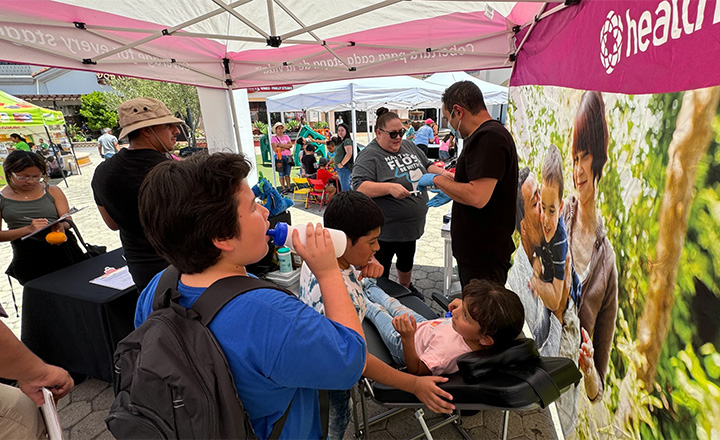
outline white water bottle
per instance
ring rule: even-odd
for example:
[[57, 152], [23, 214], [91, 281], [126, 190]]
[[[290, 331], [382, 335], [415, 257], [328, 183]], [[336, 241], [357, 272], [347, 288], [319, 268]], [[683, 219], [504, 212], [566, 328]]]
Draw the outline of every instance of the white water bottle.
[[[291, 226], [283, 222], [278, 222], [274, 229], [267, 230], [267, 235], [271, 236], [276, 246], [284, 246], [289, 247], [292, 251], [296, 251], [293, 245], [292, 240], [293, 230], [298, 230], [299, 239], [304, 246], [306, 243], [306, 224]], [[339, 230], [328, 228], [323, 228], [330, 232], [335, 252], [336, 259], [340, 257], [345, 253], [347, 245], [347, 238], [345, 233]]]

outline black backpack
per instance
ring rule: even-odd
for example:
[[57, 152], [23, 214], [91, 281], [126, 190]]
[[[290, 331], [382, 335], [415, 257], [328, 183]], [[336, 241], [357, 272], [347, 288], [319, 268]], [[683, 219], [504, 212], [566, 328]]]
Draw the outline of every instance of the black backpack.
[[[292, 294], [267, 281], [241, 276], [230, 277], [216, 281], [201, 295], [189, 310], [178, 304], [180, 295], [177, 289], [180, 274], [172, 265], [165, 270], [158, 283], [153, 304], [153, 311], [144, 323], [119, 343], [114, 356], [115, 379], [114, 384], [115, 399], [105, 421], [110, 432], [118, 439], [245, 438], [257, 438], [249, 421], [249, 417], [240, 400], [224, 353], [207, 326], [223, 306], [240, 294], [259, 288], [270, 288]], [[278, 439], [284, 425], [293, 401], [273, 428], [270, 439]]]

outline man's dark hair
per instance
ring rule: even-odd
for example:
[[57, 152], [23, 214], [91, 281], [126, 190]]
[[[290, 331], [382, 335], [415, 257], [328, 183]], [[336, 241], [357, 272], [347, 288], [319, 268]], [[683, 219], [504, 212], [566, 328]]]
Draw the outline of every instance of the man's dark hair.
[[559, 200], [563, 200], [564, 186], [564, 182], [562, 161], [562, 157], [558, 147], [553, 144], [551, 144], [546, 153], [546, 155], [543, 161], [542, 170], [542, 181], [544, 185], [549, 183], [558, 185]]
[[522, 188], [530, 173], [529, 167], [525, 167], [520, 169], [518, 173], [518, 181], [516, 203], [516, 229], [519, 233], [521, 230], [521, 222], [524, 218], [525, 212], [525, 201], [522, 192]]
[[148, 239], [157, 252], [181, 272], [187, 274], [199, 273], [215, 264], [222, 253], [213, 243], [213, 239], [226, 239], [236, 237], [239, 233], [237, 193], [251, 168], [249, 161], [242, 154], [216, 153], [195, 155], [184, 161], [166, 161], [159, 164], [147, 175], [139, 191], [139, 211], [141, 223]]
[[351, 241], [354, 246], [361, 237], [368, 235], [372, 231], [384, 225], [384, 217], [378, 205], [368, 196], [358, 191], [351, 190], [341, 192], [335, 195], [328, 204], [323, 217], [325, 226], [331, 228], [343, 231]]
[[443, 107], [450, 113], [454, 105], [458, 105], [466, 109], [472, 114], [476, 114], [486, 109], [483, 95], [479, 87], [474, 83], [470, 81], [460, 81], [455, 83], [446, 89], [441, 98]]
[[470, 315], [480, 325], [480, 334], [490, 336], [494, 339], [494, 347], [500, 347], [517, 338], [522, 329], [524, 320], [524, 308], [519, 298], [515, 293], [496, 283], [485, 279], [472, 279], [463, 289], [462, 293], [464, 306]]
[[575, 119], [574, 124], [572, 148], [571, 152], [573, 159], [580, 152], [589, 153], [592, 157], [591, 171], [595, 182], [599, 181], [602, 176], [602, 171], [607, 159], [609, 137], [607, 123], [605, 116], [605, 108], [601, 92], [595, 91], [588, 91], [583, 94]]

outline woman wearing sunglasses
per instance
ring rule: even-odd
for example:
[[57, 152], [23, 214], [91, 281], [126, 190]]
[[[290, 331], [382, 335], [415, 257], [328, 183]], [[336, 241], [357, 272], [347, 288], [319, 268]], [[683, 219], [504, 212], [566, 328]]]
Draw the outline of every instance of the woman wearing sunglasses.
[[[68, 201], [59, 187], [47, 185], [47, 171], [45, 159], [36, 153], [18, 150], [11, 153], [2, 164], [8, 184], [0, 190], [0, 217], [8, 224], [8, 230], [0, 230], [0, 241], [10, 241], [13, 251], [13, 260], [5, 273], [17, 279], [22, 285], [33, 279], [66, 267], [85, 258], [85, 254], [79, 247], [68, 223], [61, 222], [48, 229], [25, 240], [20, 238], [42, 228], [69, 211]], [[51, 230], [65, 232], [68, 241], [58, 245], [50, 245], [44, 238]]]
[[379, 238], [380, 250], [374, 255], [384, 268], [383, 276], [388, 277], [393, 256], [397, 255], [396, 267], [398, 274], [398, 281], [413, 292], [416, 296], [423, 297], [411, 284], [412, 272], [416, 242], [422, 235], [424, 230], [428, 198], [426, 193], [417, 191], [417, 183], [421, 176], [427, 172], [443, 174], [444, 170], [432, 164], [425, 155], [413, 142], [402, 139], [406, 131], [397, 114], [383, 107], [377, 110], [376, 137], [358, 156], [354, 168], [352, 178], [352, 187], [372, 198], [382, 210], [386, 221]]

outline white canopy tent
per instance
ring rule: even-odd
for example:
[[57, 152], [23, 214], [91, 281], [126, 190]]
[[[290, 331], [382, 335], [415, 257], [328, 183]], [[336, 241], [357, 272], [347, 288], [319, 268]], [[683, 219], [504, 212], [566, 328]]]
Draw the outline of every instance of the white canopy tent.
[[426, 82], [446, 88], [458, 81], [470, 81], [474, 83], [479, 87], [483, 94], [484, 100], [486, 105], [499, 105], [508, 103], [508, 88], [503, 86], [498, 85], [483, 81], [464, 72], [443, 72], [441, 73], [436, 73], [425, 79]]

